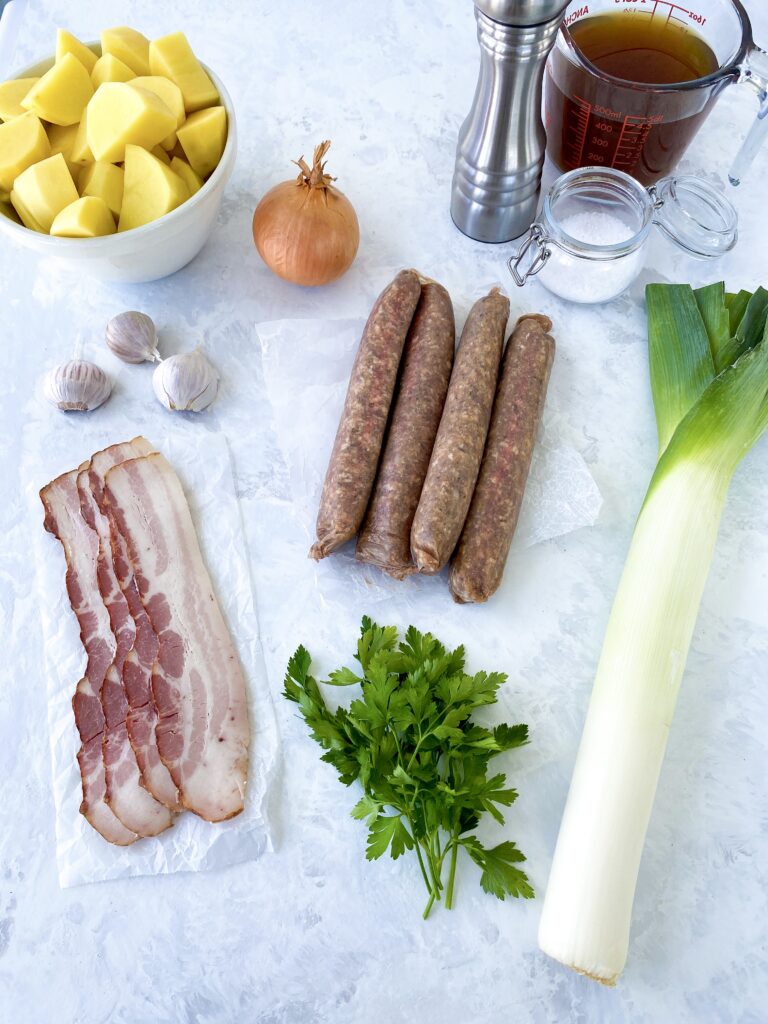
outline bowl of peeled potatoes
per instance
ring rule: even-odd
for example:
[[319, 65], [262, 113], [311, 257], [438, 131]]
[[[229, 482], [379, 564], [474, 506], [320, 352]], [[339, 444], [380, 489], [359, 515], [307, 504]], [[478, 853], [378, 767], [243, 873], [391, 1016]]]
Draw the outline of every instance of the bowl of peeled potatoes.
[[181, 31], [150, 41], [134, 29], [119, 27], [102, 31], [100, 43], [83, 43], [67, 31], [59, 30], [55, 55], [23, 70], [0, 87], [0, 230], [10, 239], [42, 255], [65, 260], [82, 272], [106, 281], [139, 282], [159, 279], [180, 269], [198, 254], [213, 227], [236, 156], [236, 124], [231, 100], [221, 81], [195, 55]]

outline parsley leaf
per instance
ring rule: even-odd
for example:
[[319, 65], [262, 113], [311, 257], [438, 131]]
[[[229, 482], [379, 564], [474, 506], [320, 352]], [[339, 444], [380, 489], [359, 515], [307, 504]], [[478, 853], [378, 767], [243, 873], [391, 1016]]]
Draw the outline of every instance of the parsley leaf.
[[[534, 893], [520, 865], [526, 858], [509, 840], [487, 850], [473, 833], [485, 812], [504, 825], [503, 809], [511, 806], [519, 794], [507, 785], [504, 773], [488, 774], [490, 758], [528, 743], [528, 726], [500, 724], [490, 729], [470, 721], [473, 710], [495, 703], [506, 676], [501, 673], [466, 674], [464, 647], [450, 651], [435, 637], [411, 626], [399, 643], [396, 627], [383, 627], [364, 617], [355, 655], [360, 671], [343, 667], [330, 674], [327, 685], [360, 687], [360, 695], [346, 708], [329, 711], [317, 680], [310, 674], [311, 658], [305, 647], [299, 647], [288, 663], [283, 695], [296, 704], [315, 741], [324, 749], [321, 759], [334, 767], [345, 786], [359, 781], [364, 793], [350, 813], [368, 826], [366, 859], [375, 860], [388, 852], [394, 860], [413, 849], [428, 893], [425, 918], [436, 901], [444, 900], [447, 908], [452, 906], [457, 859], [461, 847], [481, 868], [481, 888], [501, 899], [508, 896], [531, 898]], [[447, 866], [447, 884], [442, 880]]]

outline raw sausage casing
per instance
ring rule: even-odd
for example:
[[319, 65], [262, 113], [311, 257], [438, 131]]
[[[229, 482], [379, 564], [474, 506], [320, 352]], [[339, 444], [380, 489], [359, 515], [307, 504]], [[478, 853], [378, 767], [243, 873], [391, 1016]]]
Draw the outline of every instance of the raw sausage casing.
[[421, 292], [419, 274], [413, 270], [402, 270], [377, 299], [366, 324], [351, 374], [344, 406], [324, 483], [316, 525], [317, 540], [308, 554], [316, 560], [322, 559], [355, 535], [364, 517], [375, 478], [404, 344]]
[[435, 282], [425, 281], [406, 343], [397, 395], [371, 502], [357, 543], [356, 556], [359, 560], [377, 565], [394, 577], [401, 579], [417, 570], [412, 561], [410, 543], [411, 527], [427, 471], [449, 384], [455, 349], [455, 323], [451, 299], [445, 288]]
[[510, 304], [508, 298], [496, 288], [472, 306], [463, 331], [438, 432], [411, 532], [411, 551], [418, 570], [425, 573], [437, 573], [448, 561], [458, 541], [470, 504], [481, 462], [492, 409]]
[[506, 348], [483, 461], [469, 512], [450, 573], [450, 588], [455, 600], [461, 603], [485, 601], [495, 592], [501, 582], [505, 564], [517, 523], [543, 407], [556, 345], [550, 334], [551, 322], [547, 317], [535, 314], [519, 318]]

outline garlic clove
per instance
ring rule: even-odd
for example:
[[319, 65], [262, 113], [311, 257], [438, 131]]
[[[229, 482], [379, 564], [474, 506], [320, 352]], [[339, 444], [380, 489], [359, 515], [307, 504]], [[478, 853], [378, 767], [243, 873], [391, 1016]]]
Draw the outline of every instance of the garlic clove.
[[155, 324], [149, 316], [137, 311], [127, 311], [112, 318], [106, 326], [106, 342], [111, 351], [124, 361], [136, 364], [146, 361], [160, 361], [160, 355], [157, 346], [158, 339]]
[[102, 369], [95, 364], [84, 360], [72, 360], [53, 369], [46, 375], [43, 386], [44, 395], [48, 401], [59, 409], [65, 411], [91, 411], [105, 402], [112, 390], [111, 382]]
[[219, 379], [217, 371], [198, 348], [190, 352], [171, 356], [165, 359], [158, 365], [153, 374], [153, 388], [158, 399], [170, 411], [186, 411], [201, 412], [213, 402], [217, 394]]

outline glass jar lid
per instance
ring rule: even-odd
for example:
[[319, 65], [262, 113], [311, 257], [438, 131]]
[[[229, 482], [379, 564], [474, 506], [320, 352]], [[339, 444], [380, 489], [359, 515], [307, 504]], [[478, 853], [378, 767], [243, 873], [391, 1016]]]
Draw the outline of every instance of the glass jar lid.
[[738, 238], [738, 219], [736, 210], [722, 192], [705, 180], [693, 175], [669, 176], [648, 189], [655, 208], [653, 221], [675, 244], [692, 256], [702, 259], [717, 258], [734, 247]]

